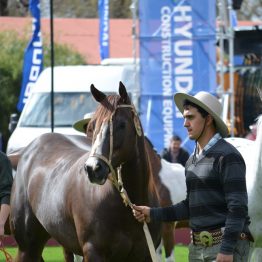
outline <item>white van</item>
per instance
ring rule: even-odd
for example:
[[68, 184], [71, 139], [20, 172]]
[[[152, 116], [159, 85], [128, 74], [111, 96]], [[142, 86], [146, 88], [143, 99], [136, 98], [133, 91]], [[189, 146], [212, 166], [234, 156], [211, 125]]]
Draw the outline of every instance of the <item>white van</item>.
[[[96, 88], [108, 94], [118, 92], [119, 81], [122, 81], [126, 87], [128, 92], [131, 96], [135, 94], [137, 87], [135, 82], [134, 71], [131, 65], [88, 65], [84, 66], [60, 66], [54, 67], [54, 132], [66, 134], [82, 134], [72, 129], [72, 124], [83, 117], [87, 113], [92, 112], [97, 108], [97, 103], [93, 98], [90, 92], [90, 85], [94, 84]], [[50, 96], [51, 90], [51, 68], [46, 68], [40, 75], [22, 112], [16, 127], [11, 135], [7, 145], [7, 154], [27, 145], [36, 137], [44, 133], [51, 132], [51, 100]], [[136, 106], [138, 101], [133, 101]]]

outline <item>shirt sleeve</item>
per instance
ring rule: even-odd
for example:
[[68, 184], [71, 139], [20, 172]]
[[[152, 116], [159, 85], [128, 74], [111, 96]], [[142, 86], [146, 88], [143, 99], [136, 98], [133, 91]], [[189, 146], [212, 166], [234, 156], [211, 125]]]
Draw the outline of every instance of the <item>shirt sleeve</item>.
[[160, 221], [167, 222], [176, 221], [185, 220], [189, 219], [188, 202], [187, 198], [186, 200], [182, 201], [179, 203], [178, 204], [167, 207], [151, 208], [150, 211], [150, 218], [155, 221]]
[[5, 154], [1, 153], [0, 158], [0, 203], [3, 204], [9, 204], [10, 202], [10, 197], [13, 180], [11, 163]]

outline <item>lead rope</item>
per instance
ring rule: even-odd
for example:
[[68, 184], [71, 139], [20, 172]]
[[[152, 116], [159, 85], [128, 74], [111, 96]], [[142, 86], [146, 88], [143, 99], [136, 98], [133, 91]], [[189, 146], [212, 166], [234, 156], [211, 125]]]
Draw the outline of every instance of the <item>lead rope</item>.
[[[130, 207], [132, 211], [134, 210], [133, 205], [125, 189], [124, 189], [122, 180], [121, 171], [122, 165], [119, 165], [121, 166], [117, 168], [117, 174], [118, 178], [117, 180], [118, 187], [117, 187], [119, 191], [125, 205]], [[157, 262], [159, 261], [157, 257], [153, 242], [148, 226], [146, 222], [144, 222], [143, 225], [143, 229], [147, 242], [148, 247], [150, 252], [151, 258], [153, 262]]]
[[3, 238], [1, 238], [0, 241], [0, 251], [3, 252], [6, 260], [6, 262], [13, 262], [13, 259], [11, 255], [9, 255], [11, 254], [7, 252], [4, 246], [3, 242]]
[[[122, 199], [125, 205], [130, 207], [133, 212], [133, 205], [123, 185], [121, 171], [122, 165], [120, 165], [117, 169], [117, 174], [114, 170], [111, 164], [105, 157], [100, 155], [95, 154], [92, 156], [94, 156], [103, 160], [109, 166], [111, 173], [111, 177], [110, 175], [109, 179], [119, 192]], [[158, 260], [154, 246], [154, 245], [148, 226], [146, 222], [144, 222], [143, 226], [143, 230], [146, 238], [152, 261], [153, 262], [158, 262]]]

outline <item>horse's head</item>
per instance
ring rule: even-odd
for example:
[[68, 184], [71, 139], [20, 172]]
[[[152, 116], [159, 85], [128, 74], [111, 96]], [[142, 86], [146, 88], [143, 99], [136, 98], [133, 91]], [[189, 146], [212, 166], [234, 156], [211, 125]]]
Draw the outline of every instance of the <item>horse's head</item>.
[[111, 95], [107, 96], [92, 85], [91, 86], [91, 92], [96, 101], [100, 103], [94, 115], [87, 128], [93, 133], [93, 139], [91, 151], [89, 157], [85, 163], [85, 169], [92, 183], [104, 184], [109, 174], [113, 175], [114, 177], [116, 168], [129, 161], [134, 155], [136, 148], [138, 138], [142, 136], [142, 131], [141, 124], [135, 109], [131, 102], [124, 85], [120, 81], [119, 88], [119, 95]]

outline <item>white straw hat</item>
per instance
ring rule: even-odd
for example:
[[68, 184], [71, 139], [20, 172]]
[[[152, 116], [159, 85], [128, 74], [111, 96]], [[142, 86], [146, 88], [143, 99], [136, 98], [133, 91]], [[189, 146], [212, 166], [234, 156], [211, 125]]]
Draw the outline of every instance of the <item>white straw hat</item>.
[[189, 95], [185, 93], [176, 93], [174, 96], [174, 100], [176, 105], [182, 114], [183, 114], [184, 108], [184, 101], [187, 100], [197, 105], [202, 108], [211, 115], [214, 119], [216, 126], [217, 131], [221, 134], [222, 138], [228, 136], [229, 131], [227, 126], [220, 116], [221, 116], [222, 112], [222, 106], [218, 99], [214, 96], [207, 92], [203, 91], [202, 91], [200, 92], [199, 92], [194, 96]]
[[83, 119], [77, 121], [73, 124], [73, 128], [78, 131], [83, 133], [87, 133], [86, 132], [85, 128], [86, 126], [89, 122], [93, 116], [94, 114], [94, 112], [89, 113], [85, 114]]

